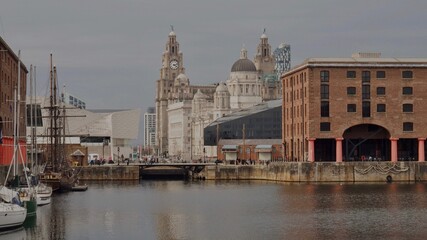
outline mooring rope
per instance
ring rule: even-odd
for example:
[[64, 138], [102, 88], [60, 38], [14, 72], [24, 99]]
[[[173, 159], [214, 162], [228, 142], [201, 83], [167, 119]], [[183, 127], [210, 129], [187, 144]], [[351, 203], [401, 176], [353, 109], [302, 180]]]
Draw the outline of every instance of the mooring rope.
[[368, 167], [364, 169], [360, 169], [356, 168], [355, 169], [356, 172], [363, 175], [367, 174], [372, 170], [378, 173], [385, 175], [390, 174], [388, 173], [398, 174], [402, 172], [405, 172], [409, 170], [409, 167], [401, 167], [399, 166], [395, 163], [391, 165], [387, 163], [385, 166], [383, 164], [377, 163], [375, 164], [373, 164]]

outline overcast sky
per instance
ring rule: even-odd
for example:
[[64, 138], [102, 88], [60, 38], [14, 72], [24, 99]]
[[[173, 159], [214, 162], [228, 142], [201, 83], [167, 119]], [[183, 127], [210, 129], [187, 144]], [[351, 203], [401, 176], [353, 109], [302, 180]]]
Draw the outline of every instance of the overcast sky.
[[227, 80], [232, 64], [238, 59], [243, 43], [248, 51], [248, 55], [252, 60], [264, 27], [273, 50], [282, 42], [290, 43], [292, 67], [298, 64], [308, 57], [349, 57], [354, 52], [381, 52], [383, 57], [418, 57], [427, 58], [427, 13], [427, 0], [360, 0], [356, 1], [342, 0], [217, 0], [213, 1], [199, 0], [75, 0], [69, 1], [47, 0], [15, 0], [0, 2], [0, 35], [14, 51], [21, 50], [22, 59], [28, 69], [30, 64], [37, 65], [37, 82], [39, 95], [46, 92], [49, 70], [49, 53], [53, 53], [54, 63], [57, 67], [60, 84], [65, 84], [68, 92], [85, 100], [88, 108], [124, 109], [139, 108], [145, 113], [147, 107], [154, 106], [155, 92], [155, 81], [160, 77], [161, 58], [172, 24], [184, 58], [184, 65], [191, 84], [207, 84]]

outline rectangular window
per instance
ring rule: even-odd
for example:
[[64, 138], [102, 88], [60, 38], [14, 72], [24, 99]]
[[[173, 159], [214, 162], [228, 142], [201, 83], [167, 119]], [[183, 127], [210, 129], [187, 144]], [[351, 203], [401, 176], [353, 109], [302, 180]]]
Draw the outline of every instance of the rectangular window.
[[386, 105], [384, 104], [377, 104], [377, 112], [386, 112]]
[[412, 95], [413, 93], [413, 88], [411, 87], [403, 87], [402, 90], [402, 94], [405, 95]]
[[413, 72], [408, 70], [407, 71], [403, 71], [402, 74], [402, 78], [405, 79], [412, 79], [413, 77]]
[[413, 131], [413, 123], [411, 122], [403, 122], [403, 131], [407, 132], [408, 131]]
[[363, 101], [362, 104], [362, 117], [369, 117], [371, 116], [370, 111], [370, 102], [366, 101]]
[[328, 122], [321, 122], [320, 125], [320, 131], [330, 131], [330, 123]]
[[321, 99], [329, 99], [329, 85], [323, 84], [321, 86]]
[[362, 85], [362, 99], [370, 99], [370, 85]]
[[370, 71], [362, 71], [362, 83], [366, 83], [370, 82]]
[[376, 73], [376, 77], [377, 79], [381, 79], [386, 77], [386, 75], [385, 71], [377, 71]]
[[329, 102], [327, 101], [322, 101], [321, 104], [321, 117], [329, 117]]
[[403, 109], [403, 112], [413, 112], [413, 104], [403, 104], [403, 108], [402, 106]]
[[[41, 109], [41, 106], [37, 104], [33, 104], [33, 108], [31, 109], [31, 106], [32, 105], [28, 104], [26, 105], [27, 119], [27, 126], [31, 126], [42, 127], [43, 125]], [[31, 110], [33, 111], [33, 113], [31, 115]], [[32, 115], [32, 120], [31, 118]]]
[[350, 79], [356, 78], [356, 71], [347, 71], [347, 78], [352, 78]]
[[321, 82], [329, 82], [329, 71], [322, 71], [321, 70], [320, 75]]
[[356, 104], [347, 104], [347, 112], [356, 112]]
[[356, 93], [356, 87], [347, 87], [347, 95], [355, 95]]
[[376, 89], [377, 95], [382, 96], [380, 95], [385, 95], [386, 94], [386, 90], [385, 87], [377, 87], [377, 91]]

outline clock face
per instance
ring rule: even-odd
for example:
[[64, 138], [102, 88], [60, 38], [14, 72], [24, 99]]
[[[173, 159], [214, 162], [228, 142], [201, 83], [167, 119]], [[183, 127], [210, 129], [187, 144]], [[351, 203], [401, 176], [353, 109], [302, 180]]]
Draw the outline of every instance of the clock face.
[[171, 69], [175, 69], [174, 70], [178, 69], [179, 65], [178, 61], [176, 60], [171, 60], [169, 65]]

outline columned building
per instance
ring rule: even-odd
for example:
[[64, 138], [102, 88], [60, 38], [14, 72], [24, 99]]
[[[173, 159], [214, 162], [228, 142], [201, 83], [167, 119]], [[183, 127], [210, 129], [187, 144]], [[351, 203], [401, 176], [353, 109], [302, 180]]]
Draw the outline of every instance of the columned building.
[[156, 118], [157, 126], [157, 137], [158, 141], [156, 145], [159, 147], [159, 153], [163, 154], [167, 152], [168, 140], [168, 120], [167, 111], [169, 98], [173, 88], [175, 78], [180, 74], [185, 74], [185, 69], [183, 63], [183, 55], [179, 49], [179, 44], [176, 39], [176, 35], [174, 31], [171, 31], [169, 34], [168, 40], [165, 46], [165, 50], [162, 55], [162, 67], [160, 71], [160, 79], [156, 83], [156, 106], [157, 120]]
[[282, 75], [283, 93], [283, 101], [282, 112], [283, 116], [282, 135], [284, 150], [284, 157], [291, 161], [367, 161], [371, 160], [384, 161], [425, 161], [425, 140], [427, 136], [427, 111], [424, 105], [427, 98], [427, 59], [403, 58], [381, 58], [380, 53], [358, 53], [349, 58], [311, 58]]
[[228, 79], [224, 82], [219, 81], [210, 85], [191, 85], [190, 80], [186, 75], [183, 63], [183, 55], [180, 51], [175, 32], [171, 31], [169, 34], [165, 49], [162, 56], [162, 67], [160, 71], [160, 78], [156, 83], [156, 127], [158, 154], [163, 156], [178, 157], [187, 160], [206, 158], [215, 158], [217, 154], [216, 147], [205, 146], [203, 129], [216, 119], [224, 116], [229, 113], [253, 106], [262, 102], [282, 97], [279, 93], [281, 88], [275, 72], [275, 58], [271, 51], [271, 47], [265, 34], [261, 35], [254, 61], [248, 59], [247, 50], [243, 48], [240, 53], [240, 57], [232, 66]]
[[261, 93], [261, 88], [262, 84], [259, 73], [255, 65], [252, 61], [247, 58], [247, 51], [245, 48], [241, 48], [240, 59], [235, 62], [232, 67], [227, 84], [230, 94], [230, 104], [231, 108], [236, 109], [246, 108], [254, 105], [258, 103], [262, 102]]

